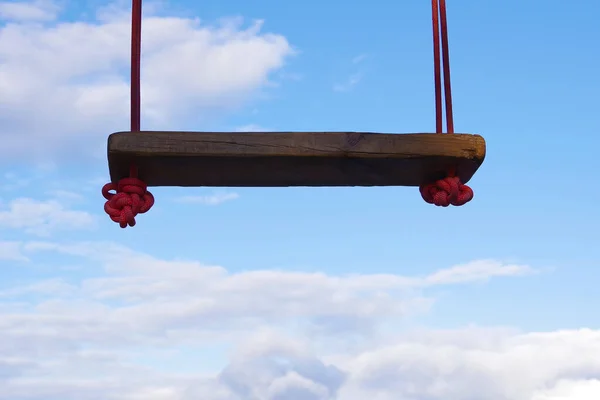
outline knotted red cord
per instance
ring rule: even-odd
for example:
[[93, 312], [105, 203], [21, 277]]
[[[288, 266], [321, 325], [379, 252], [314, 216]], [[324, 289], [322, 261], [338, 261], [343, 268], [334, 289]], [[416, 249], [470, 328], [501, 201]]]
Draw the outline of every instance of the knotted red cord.
[[[137, 214], [141, 214], [146, 212], [154, 205], [154, 197], [149, 191], [148, 193], [146, 184], [142, 181], [134, 177], [121, 179], [117, 184], [110, 183], [105, 185], [102, 190], [102, 194], [107, 200], [104, 206], [104, 210], [114, 222], [118, 223], [122, 229], [128, 226], [134, 227], [136, 223], [135, 218]], [[112, 191], [117, 193], [110, 193]]]
[[[441, 47], [443, 62], [444, 92], [446, 113], [447, 133], [454, 134], [451, 86], [449, 59], [449, 51], [447, 27], [446, 6], [446, 0], [432, 0], [432, 14], [434, 61], [435, 99], [436, 121], [436, 133], [443, 133], [442, 97], [440, 47], [440, 35], [441, 37]], [[419, 189], [423, 199], [428, 203], [438, 206], [446, 207], [450, 205], [461, 206], [472, 200], [474, 191], [468, 186], [463, 184], [455, 174], [455, 170], [450, 170], [446, 178], [430, 184], [422, 185]]]
[[[136, 225], [135, 216], [146, 212], [154, 205], [154, 197], [147, 189], [147, 184], [138, 178], [136, 166], [132, 163], [130, 167], [130, 177], [121, 179], [117, 184], [109, 183], [102, 188], [102, 193], [106, 200], [104, 210], [114, 222], [119, 223], [121, 228], [132, 227]], [[140, 132], [141, 106], [140, 71], [141, 67], [141, 40], [142, 0], [132, 0], [132, 26], [131, 49], [131, 81], [130, 85], [131, 97], [131, 132]]]

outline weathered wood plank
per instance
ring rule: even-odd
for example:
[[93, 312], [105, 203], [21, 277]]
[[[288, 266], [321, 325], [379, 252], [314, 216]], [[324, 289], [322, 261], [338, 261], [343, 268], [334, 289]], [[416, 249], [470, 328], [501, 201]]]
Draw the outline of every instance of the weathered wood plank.
[[108, 157], [111, 180], [115, 182], [128, 175], [130, 161], [138, 166], [140, 178], [152, 186], [280, 187], [292, 186], [416, 186], [444, 177], [449, 168], [454, 167], [465, 184], [484, 161], [486, 148], [484, 139], [480, 135], [460, 134], [388, 134], [345, 132], [166, 132], [143, 131], [139, 132], [120, 132], [110, 135], [108, 142]]

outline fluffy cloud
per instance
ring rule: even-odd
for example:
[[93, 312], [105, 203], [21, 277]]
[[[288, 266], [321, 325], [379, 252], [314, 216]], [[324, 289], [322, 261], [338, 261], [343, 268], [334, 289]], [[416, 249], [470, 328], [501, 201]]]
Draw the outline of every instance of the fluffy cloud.
[[[96, 22], [63, 22], [53, 19], [58, 9], [48, 2], [1, 2], [0, 18], [15, 20], [0, 26], [0, 115], [3, 137], [2, 156], [48, 158], [59, 152], [73, 152], [73, 146], [86, 149], [85, 155], [103, 153], [105, 136], [112, 131], [128, 129], [129, 99], [128, 78], [130, 23], [128, 13], [113, 6], [99, 13]], [[268, 84], [271, 73], [281, 68], [292, 50], [284, 36], [262, 32], [260, 20], [245, 26], [241, 19], [227, 19], [215, 26], [202, 24], [196, 19], [150, 15], [145, 18], [143, 32], [143, 116], [146, 128], [174, 127], [182, 117], [191, 117], [200, 123], [212, 113], [229, 109], [240, 104], [252, 93]]]
[[[390, 327], [389, 321], [405, 320], [436, 307], [432, 288], [532, 274], [536, 271], [527, 266], [488, 260], [473, 261], [420, 276], [388, 274], [333, 275], [315, 273], [268, 270], [237, 272], [191, 260], [164, 260], [117, 244], [96, 242], [14, 241], [0, 243], [0, 257], [6, 270], [32, 268], [42, 264], [61, 272], [66, 266], [80, 271], [75, 274], [57, 273], [50, 277], [21, 284], [14, 282], [0, 290], [0, 399], [23, 400], [149, 399], [210, 400], [393, 400], [475, 399], [483, 393], [489, 400], [587, 400], [598, 395], [600, 371], [600, 332], [588, 330], [541, 333], [522, 333], [508, 329], [472, 328], [455, 331], [399, 331]], [[67, 200], [73, 198], [67, 193], [57, 193]], [[61, 213], [74, 212], [63, 206]], [[20, 230], [28, 227], [9, 225]]]
[[57, 15], [58, 9], [57, 5], [49, 1], [23, 2], [5, 1], [0, 3], [0, 19], [11, 21], [47, 21], [55, 19]]
[[[455, 339], [442, 333], [427, 337], [400, 340], [396, 343], [363, 353], [353, 360], [350, 367], [352, 384], [345, 387], [340, 397], [345, 400], [371, 398], [384, 400], [402, 398], [426, 400], [454, 398], [462, 400], [479, 398], [524, 400], [541, 399], [586, 399], [590, 396], [600, 394], [595, 380], [600, 372], [600, 363], [597, 358], [600, 350], [600, 333], [588, 330], [546, 333], [493, 335], [489, 332], [461, 332], [466, 336], [470, 336], [472, 341], [467, 343], [463, 338]], [[587, 350], [583, 357], [579, 353], [583, 347]], [[563, 387], [568, 381], [568, 388]]]
[[0, 227], [4, 227], [23, 230], [27, 233], [42, 236], [47, 236], [56, 231], [77, 229], [89, 229], [95, 225], [95, 218], [90, 214], [84, 211], [67, 210], [63, 204], [56, 200], [51, 200], [41, 201], [28, 198], [19, 198], [13, 200], [3, 208], [0, 203]]
[[[421, 277], [384, 274], [333, 276], [321, 273], [307, 273], [264, 270], [232, 273], [221, 267], [190, 261], [163, 260], [111, 243], [81, 243], [29, 242], [7, 245], [8, 250], [27, 258], [32, 266], [40, 260], [56, 260], [57, 265], [82, 265], [82, 278], [68, 281], [58, 277], [0, 290], [0, 399], [85, 399], [328, 400], [399, 399], [430, 400], [447, 399], [470, 400], [485, 395], [488, 399], [534, 400], [587, 399], [598, 395], [600, 371], [600, 332], [588, 330], [541, 333], [524, 333], [503, 329], [470, 328], [459, 331], [397, 331], [386, 328], [383, 322], [429, 311], [435, 301], [428, 288], [484, 281], [495, 277], [524, 275], [533, 272], [530, 267], [483, 260], [444, 269]], [[183, 373], [192, 357], [190, 369], [207, 371]]]
[[[170, 340], [172, 335], [185, 335], [202, 327], [203, 332], [220, 335], [268, 326], [286, 326], [292, 323], [308, 331], [321, 333], [335, 328], [335, 334], [367, 332], [378, 318], [393, 316], [400, 317], [424, 311], [432, 305], [432, 299], [418, 294], [422, 289], [433, 286], [481, 280], [500, 275], [517, 275], [530, 272], [528, 267], [517, 265], [506, 265], [490, 261], [475, 262], [448, 269], [444, 279], [434, 279], [440, 272], [424, 277], [405, 277], [394, 275], [358, 275], [339, 277], [318, 273], [298, 273], [278, 271], [255, 271], [233, 274], [221, 267], [204, 265], [190, 261], [164, 261], [109, 243], [80, 243], [69, 245], [46, 242], [30, 242], [20, 246], [26, 255], [62, 254], [68, 258], [81, 257], [90, 260], [111, 275], [85, 279], [77, 284], [56, 281], [37, 283], [37, 287], [46, 289], [37, 295], [47, 294], [47, 287], [60, 287], [60, 291], [52, 292], [53, 302], [42, 304], [61, 318], [44, 322], [47, 329], [56, 324], [58, 329], [68, 320], [72, 329], [68, 335], [74, 340], [97, 342], [120, 340], [129, 341], [138, 336], [155, 340]], [[29, 323], [36, 319], [31, 315], [14, 315], [2, 319], [6, 323], [12, 318]], [[24, 288], [13, 288], [12, 293], [32, 293], [32, 285]], [[115, 302], [124, 306], [114, 308], [106, 305]], [[86, 308], [85, 316], [79, 316], [81, 308]], [[460, 271], [459, 279], [454, 271]]]
[[[89, 268], [101, 267], [104, 273], [72, 282], [53, 279], [0, 292], [4, 301], [0, 321], [0, 363], [3, 376], [0, 380], [0, 393], [8, 399], [102, 399], [311, 400], [413, 399], [423, 400], [480, 398], [525, 400], [582, 399], [597, 393], [598, 384], [592, 379], [600, 373], [600, 332], [586, 330], [531, 334], [500, 330], [470, 329], [459, 332], [428, 331], [402, 334], [379, 330], [384, 319], [405, 317], [411, 313], [427, 311], [433, 300], [427, 296], [427, 287], [486, 280], [494, 276], [512, 276], [532, 272], [529, 267], [489, 261], [472, 262], [420, 277], [384, 275], [329, 276], [325, 274], [266, 271], [231, 273], [221, 267], [204, 265], [194, 261], [164, 261], [114, 244], [31, 242], [19, 246], [31, 260], [51, 254], [82, 260]], [[223, 342], [237, 344], [227, 361], [219, 361], [222, 371], [211, 374], [189, 374], [161, 372], [135, 360], [138, 352], [177, 351], [181, 346], [198, 351], [197, 365], [203, 364], [201, 348]], [[181, 355], [162, 356], [179, 366]], [[328, 329], [313, 329], [327, 321]]]
[[22, 254], [21, 249], [21, 243], [12, 241], [11, 242], [5, 241], [0, 241], [0, 260], [21, 261], [27, 261], [28, 259]]

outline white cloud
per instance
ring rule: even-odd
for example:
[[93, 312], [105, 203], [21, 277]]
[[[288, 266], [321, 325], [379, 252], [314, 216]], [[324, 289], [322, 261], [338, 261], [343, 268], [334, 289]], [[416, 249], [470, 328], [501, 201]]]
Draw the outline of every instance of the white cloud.
[[[264, 328], [264, 324], [244, 324], [236, 334], [205, 335], [217, 325], [223, 325], [223, 313], [212, 314], [213, 322], [189, 315], [185, 318], [194, 334], [186, 336], [176, 334], [182, 326], [150, 324], [140, 307], [127, 313], [128, 305], [101, 307], [90, 298], [91, 303], [78, 305], [56, 302], [39, 303], [33, 313], [24, 314], [4, 312], [0, 321], [0, 351], [4, 378], [0, 380], [1, 393], [12, 400], [52, 398], [60, 393], [63, 399], [96, 399], [100, 394], [107, 399], [245, 400], [249, 399], [282, 400], [362, 400], [369, 398], [381, 400], [412, 399], [418, 400], [467, 399], [479, 398], [483, 392], [489, 400], [590, 400], [599, 394], [600, 356], [600, 331], [580, 330], [545, 333], [519, 333], [503, 330], [470, 328], [460, 331], [423, 331], [405, 334], [370, 335], [359, 347], [339, 332], [330, 338], [343, 349], [319, 346], [327, 340], [326, 336], [312, 337], [310, 343], [280, 329]], [[198, 367], [207, 362], [201, 348], [224, 338], [237, 342], [225, 366], [212, 374], [163, 372], [135, 362], [136, 348], [157, 355], [157, 348], [176, 350], [187, 339], [187, 348], [197, 352]], [[157, 304], [148, 297], [144, 302], [144, 308], [153, 310], [154, 318], [181, 318], [181, 309], [188, 309], [189, 304], [183, 297], [178, 300], [179, 307], [164, 313], [156, 310]], [[279, 291], [268, 290], [270, 308], [289, 312], [284, 298], [291, 288], [284, 286]], [[270, 286], [250, 284], [253, 290], [243, 294], [250, 302]], [[212, 293], [213, 302], [231, 303], [231, 293]], [[191, 273], [190, 265], [169, 264], [175, 271]], [[205, 287], [195, 289], [200, 296], [206, 294], [205, 288], [216, 283], [208, 274]], [[164, 355], [162, 361], [182, 365], [178, 358]], [[149, 268], [150, 275], [163, 271], [167, 264]], [[238, 279], [251, 284], [255, 276], [242, 274]], [[127, 288], [127, 281], [115, 278], [111, 284]], [[300, 292], [311, 286], [297, 277]], [[313, 302], [312, 293], [305, 293], [301, 298]], [[352, 309], [352, 304], [348, 303], [337, 310]], [[265, 313], [265, 309], [254, 311], [255, 316]], [[169, 299], [163, 291], [157, 298]], [[344, 282], [344, 278], [322, 277]], [[80, 248], [82, 254], [91, 250]], [[145, 259], [139, 265], [152, 261]], [[394, 314], [381, 315], [388, 318]]]
[[[45, 242], [30, 242], [21, 247], [28, 257], [56, 254], [86, 259], [103, 267], [109, 275], [93, 278], [86, 278], [76, 285], [55, 279], [21, 287], [12, 288], [10, 293], [31, 293], [38, 287], [45, 293], [49, 293], [55, 288], [65, 288], [52, 302], [38, 305], [72, 320], [70, 337], [80, 335], [79, 340], [110, 341], [116, 334], [124, 340], [142, 335], [159, 337], [165, 333], [200, 329], [206, 332], [230, 332], [261, 327], [264, 323], [284, 326], [294, 320], [309, 329], [319, 328], [327, 330], [335, 329], [340, 332], [369, 330], [373, 321], [386, 316], [404, 316], [425, 311], [432, 305], [432, 299], [419, 293], [424, 286], [457, 283], [455, 279], [431, 281], [430, 276], [440, 275], [440, 272], [424, 277], [405, 277], [387, 274], [373, 275], [328, 276], [322, 273], [307, 273], [276, 271], [258, 271], [230, 273], [222, 267], [206, 266], [194, 261], [165, 261], [109, 243], [79, 243], [68, 245]], [[512, 272], [503, 275], [517, 275], [529, 269], [525, 266], [502, 265], [491, 262], [490, 276], [498, 275], [496, 270], [506, 268]], [[103, 329], [78, 331], [78, 327], [87, 326], [92, 322]], [[56, 321], [46, 320], [45, 325], [48, 329], [55, 323], [62, 324], [63, 317]], [[21, 315], [18, 319], [35, 320], [31, 315]], [[85, 315], [81, 315], [80, 306], [88, 307]], [[123, 307], [108, 306], [114, 302], [123, 303]], [[475, 273], [480, 280], [482, 276], [480, 267]], [[474, 279], [464, 276], [463, 281], [468, 282]], [[107, 330], [113, 331], [110, 335], [103, 337]], [[129, 324], [133, 317], [136, 321], [135, 325]]]
[[12, 172], [7, 172], [2, 176], [2, 180], [0, 184], [0, 191], [4, 191], [7, 192], [21, 190], [28, 186], [31, 182], [32, 178], [24, 178]]
[[537, 392], [531, 400], [597, 400], [600, 396], [600, 379], [576, 380], [567, 379], [561, 380], [550, 388]]
[[[81, 194], [70, 191], [59, 189], [54, 189], [56, 190], [51, 190], [46, 193], [59, 201], [63, 203], [70, 203], [79, 202], [84, 200], [84, 198]], [[102, 185], [97, 185], [100, 186]]]
[[0, 260], [11, 261], [28, 261], [28, 259], [21, 251], [21, 243], [12, 241], [0, 241]]
[[485, 281], [496, 276], [507, 276], [524, 275], [536, 272], [531, 269], [517, 264], [509, 265], [492, 260], [482, 260], [463, 265], [454, 266], [454, 267], [442, 270], [427, 277], [423, 280], [424, 284], [434, 285], [440, 283], [445, 284], [460, 283], [480, 281]]
[[[0, 115], [3, 122], [3, 156], [50, 158], [57, 152], [74, 155], [73, 146], [86, 149], [85, 156], [103, 147], [106, 135], [113, 131], [127, 129], [129, 100], [128, 77], [130, 24], [128, 14], [121, 9], [107, 8], [97, 22], [56, 22], [44, 25], [16, 22], [0, 27]], [[142, 83], [144, 128], [171, 128], [182, 118], [189, 116], [200, 122], [220, 110], [227, 110], [240, 104], [255, 91], [268, 84], [271, 73], [281, 69], [292, 50], [284, 36], [261, 32], [262, 23], [257, 21], [246, 27], [240, 19], [223, 20], [218, 26], [209, 26], [194, 19], [160, 16], [149, 16], [144, 19]], [[15, 3], [21, 6], [33, 7], [41, 13], [44, 9], [36, 3]]]
[[180, 203], [195, 204], [199, 204], [211, 206], [215, 206], [221, 204], [225, 202], [231, 201], [239, 198], [239, 194], [232, 192], [226, 192], [222, 193], [216, 193], [209, 195], [187, 196], [182, 196], [175, 199], [176, 202]]
[[41, 1], [27, 2], [23, 1], [19, 2], [11, 1], [6, 1], [0, 2], [0, 20], [23, 21], [50, 21], [55, 19], [59, 10], [56, 4], [50, 1], [45, 1]]
[[0, 298], [5, 297], [13, 297], [31, 294], [40, 295], [52, 295], [63, 296], [73, 291], [74, 290], [74, 286], [68, 284], [59, 279], [51, 279], [34, 283], [26, 286], [14, 287], [8, 290], [0, 291]]
[[[382, 329], [384, 322], [427, 311], [433, 304], [426, 288], [433, 286], [484, 281], [495, 276], [514, 276], [532, 272], [528, 266], [504, 264], [496, 261], [477, 261], [416, 277], [381, 274], [334, 276], [325, 274], [259, 270], [233, 273], [221, 267], [204, 265], [195, 261], [166, 261], [115, 244], [31, 242], [20, 247], [33, 262], [38, 258], [74, 257], [94, 269], [101, 265], [105, 274], [85, 277], [73, 283], [54, 278], [3, 291], [0, 312], [0, 396], [11, 400], [59, 398], [64, 399], [104, 399], [307, 400], [393, 400], [400, 399], [430, 400], [479, 398], [483, 392], [489, 400], [588, 400], [598, 395], [600, 372], [600, 332], [587, 329], [544, 333], [521, 333], [506, 329], [474, 328], [452, 331], [419, 330], [399, 332]], [[215, 356], [213, 348], [224, 344], [231, 351]]]
[[[400, 398], [423, 399], [465, 399], [480, 398], [484, 392], [486, 399], [501, 399], [522, 400], [541, 399], [549, 393], [559, 394], [561, 381], [568, 380], [573, 386], [569, 388], [569, 394], [574, 396], [579, 389], [580, 394], [569, 399], [585, 399], [592, 394], [597, 394], [597, 385], [590, 384], [600, 373], [600, 332], [588, 330], [509, 335], [504, 335], [486, 344], [484, 331], [479, 333], [485, 339], [467, 343], [456, 343], [450, 338], [438, 337], [435, 341], [424, 339], [403, 340], [399, 338], [396, 343], [365, 352], [353, 359], [349, 367], [351, 384], [345, 386], [339, 398], [350, 400], [371, 398], [379, 392], [377, 399], [388, 400]], [[584, 356], [579, 353], [582, 348], [586, 348]]]
[[364, 53], [356, 56], [352, 59], [352, 63], [355, 64], [361, 63], [362, 62], [368, 57], [366, 53], [365, 55]]
[[[337, 83], [333, 86], [333, 90], [337, 92], [348, 92], [352, 90], [360, 83], [363, 78], [364, 73], [359, 70], [349, 75], [345, 81]], [[362, 63], [367, 59], [368, 55], [364, 53], [356, 56], [352, 58], [351, 63], [355, 66]]]
[[[221, 267], [204, 265], [196, 261], [166, 261], [111, 243], [78, 243], [28, 242], [19, 247], [34, 265], [38, 259], [64, 262], [78, 260], [92, 270], [105, 272], [68, 282], [58, 277], [4, 289], [0, 294], [0, 397], [14, 400], [59, 398], [67, 400], [105, 399], [306, 400], [346, 400], [414, 398], [432, 400], [451, 398], [472, 399], [480, 386], [466, 384], [475, 378], [490, 385], [490, 400], [503, 399], [501, 388], [509, 386], [514, 400], [529, 400], [542, 383], [549, 388], [560, 379], [574, 379], [600, 362], [600, 333], [588, 331], [562, 333], [562, 337], [543, 334], [527, 335], [504, 331], [470, 330], [463, 332], [421, 332], [399, 335], [381, 329], [383, 322], [425, 312], [434, 304], [426, 289], [431, 286], [482, 281], [494, 276], [519, 275], [532, 270], [528, 267], [481, 260], [414, 278], [390, 274], [341, 275], [265, 270], [232, 273]], [[536, 357], [546, 357], [543, 369], [531, 368]], [[233, 351], [215, 356], [213, 348], [224, 345]], [[586, 350], [586, 357], [572, 358], [573, 351]], [[507, 384], [511, 378], [521, 380]]]
[[356, 73], [351, 75], [350, 76], [345, 82], [336, 84], [334, 85], [333, 90], [337, 92], [346, 92], [350, 91], [360, 82], [362, 78], [362, 74], [360, 73]]
[[47, 236], [54, 231], [88, 229], [94, 227], [95, 223], [94, 217], [89, 213], [82, 211], [75, 211], [66, 209], [63, 204], [56, 200], [41, 201], [28, 198], [19, 198], [11, 201], [6, 207], [0, 207], [0, 227], [23, 230], [27, 233], [40, 236]]

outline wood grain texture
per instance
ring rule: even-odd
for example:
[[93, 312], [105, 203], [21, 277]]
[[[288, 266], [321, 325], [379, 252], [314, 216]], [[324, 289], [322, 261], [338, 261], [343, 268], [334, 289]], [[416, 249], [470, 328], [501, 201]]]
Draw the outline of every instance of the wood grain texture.
[[444, 177], [453, 166], [465, 184], [484, 161], [486, 150], [485, 141], [480, 135], [462, 134], [390, 134], [347, 132], [166, 132], [143, 131], [139, 132], [120, 132], [110, 135], [108, 141], [108, 157], [111, 180], [115, 182], [128, 175], [131, 161], [137, 165], [140, 177], [150, 186], [272, 187], [309, 186], [418, 186]]

